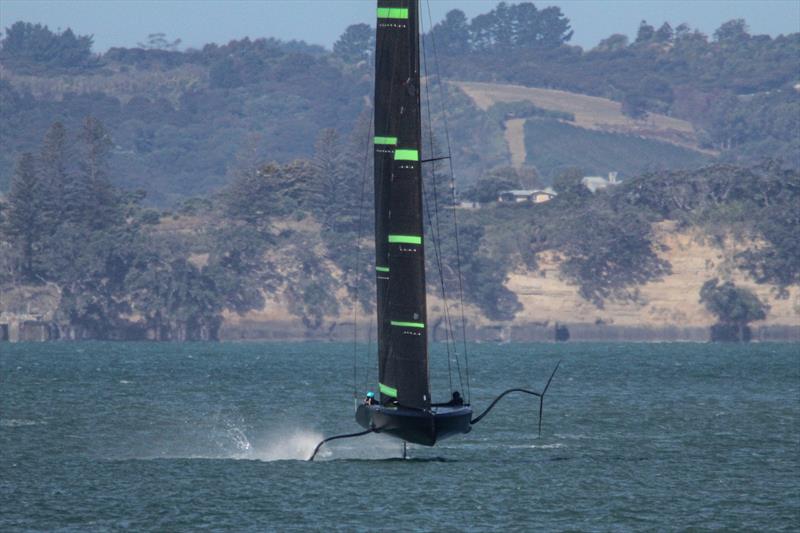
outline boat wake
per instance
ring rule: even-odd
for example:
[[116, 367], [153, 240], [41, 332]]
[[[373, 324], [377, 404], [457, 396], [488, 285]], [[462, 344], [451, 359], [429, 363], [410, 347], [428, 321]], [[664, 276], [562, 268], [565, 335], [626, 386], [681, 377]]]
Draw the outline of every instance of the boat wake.
[[235, 458], [265, 461], [298, 460], [306, 460], [310, 456], [318, 442], [323, 438], [322, 434], [311, 430], [295, 429], [274, 431], [251, 442], [242, 434], [245, 439], [245, 449]]
[[[240, 429], [231, 426], [228, 430], [228, 436], [235, 449], [228, 458], [261, 461], [306, 460], [310, 457], [316, 446], [324, 437], [321, 433], [311, 430], [296, 428], [275, 430], [251, 439]], [[400, 444], [395, 440], [376, 435], [370, 435], [349, 443], [332, 443], [318, 453], [317, 460], [374, 460], [398, 458], [402, 454]]]

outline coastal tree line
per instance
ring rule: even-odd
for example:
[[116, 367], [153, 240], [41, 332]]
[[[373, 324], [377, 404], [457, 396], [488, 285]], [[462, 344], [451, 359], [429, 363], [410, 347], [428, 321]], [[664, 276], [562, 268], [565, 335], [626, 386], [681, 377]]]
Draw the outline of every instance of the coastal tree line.
[[[0, 242], [6, 259], [0, 263], [0, 282], [17, 286], [54, 282], [61, 292], [58, 319], [66, 338], [216, 339], [224, 311], [243, 313], [264, 307], [266, 295], [282, 294], [289, 311], [314, 330], [347, 309], [346, 300], [354, 297], [366, 313], [373, 307], [372, 196], [370, 158], [364, 158], [363, 134], [370, 126], [365, 113], [358, 133], [343, 139], [334, 129], [320, 132], [313, 158], [284, 164], [262, 161], [244, 148], [231, 184], [217, 194], [187, 200], [170, 213], [143, 206], [144, 193], [113, 187], [107, 159], [113, 143], [107, 130], [96, 118], [88, 117], [78, 131], [69, 131], [58, 121], [50, 127], [37, 152], [20, 155], [9, 194], [0, 204]], [[456, 257], [452, 189], [442, 173], [426, 172], [426, 231], [432, 248], [427, 255], [431, 292], [441, 285], [454, 303], [462, 280], [467, 301], [495, 320], [511, 320], [522, 307], [504, 283], [513, 268], [536, 269], [542, 252], [560, 256], [560, 275], [575, 286], [582, 297], [600, 307], [609, 299], [638, 299], [638, 287], [670, 273], [670, 264], [659, 254], [652, 227], [668, 219], [684, 227], [700, 227], [707, 235], [722, 241], [733, 232], [753, 243], [736, 256], [737, 266], [755, 280], [775, 286], [779, 296], [787, 296], [787, 287], [800, 284], [800, 174], [774, 161], [752, 167], [714, 165], [694, 170], [645, 174], [609, 190], [590, 193], [575, 170], [560, 174], [553, 184], [558, 195], [548, 203], [531, 206], [487, 203], [483, 209], [460, 213], [460, 257]], [[746, 290], [716, 280], [705, 285], [698, 297], [720, 321], [717, 331], [744, 339], [746, 323], [763, 318], [768, 309]], [[537, 179], [536, 175], [510, 170], [486, 178], [514, 188]], [[352, 165], [360, 151], [362, 165]]]

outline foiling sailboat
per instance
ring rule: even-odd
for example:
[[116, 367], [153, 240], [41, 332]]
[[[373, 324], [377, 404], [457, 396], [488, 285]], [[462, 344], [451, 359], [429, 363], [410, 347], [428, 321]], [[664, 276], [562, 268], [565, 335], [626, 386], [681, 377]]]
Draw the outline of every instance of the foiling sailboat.
[[452, 391], [451, 400], [442, 404], [432, 402], [429, 372], [426, 300], [422, 165], [442, 158], [421, 160], [422, 136], [421, 118], [419, 0], [378, 0], [375, 61], [374, 141], [375, 235], [379, 398], [370, 393], [357, 407], [355, 417], [363, 431], [329, 437], [318, 444], [309, 460], [313, 460], [322, 445], [330, 441], [375, 433], [387, 434], [402, 441], [405, 456], [405, 442], [429, 446], [454, 435], [467, 433], [506, 395], [514, 391], [539, 397], [539, 429], [540, 433], [543, 398], [558, 367], [554, 369], [542, 392], [518, 388], [506, 390], [496, 398], [482, 414], [475, 416], [468, 399], [464, 400], [459, 391]]

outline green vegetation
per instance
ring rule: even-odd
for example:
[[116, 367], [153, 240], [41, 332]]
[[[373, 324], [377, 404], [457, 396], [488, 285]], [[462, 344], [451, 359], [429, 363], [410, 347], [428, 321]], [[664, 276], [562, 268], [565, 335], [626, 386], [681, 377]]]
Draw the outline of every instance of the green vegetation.
[[708, 162], [709, 158], [695, 151], [679, 147], [672, 144], [645, 139], [631, 135], [588, 130], [550, 119], [531, 119], [525, 123], [525, 139], [528, 164], [533, 165], [545, 176], [555, 176], [568, 169], [577, 167], [586, 175], [604, 175], [612, 171], [619, 172], [621, 178], [631, 177], [649, 171], [696, 167]]
[[712, 341], [748, 342], [751, 338], [751, 332], [748, 323], [753, 321], [766, 319], [768, 307], [759, 300], [757, 296], [747, 289], [736, 287], [734, 283], [728, 281], [720, 284], [718, 279], [707, 280], [702, 287], [700, 293], [700, 302], [705, 304], [706, 308], [718, 318], [718, 323], [711, 327], [711, 337]]
[[[305, 43], [244, 39], [182, 52], [163, 35], [153, 34], [142, 47], [91, 54], [91, 38], [18, 21], [8, 29], [0, 45], [3, 74], [0, 85], [0, 215], [0, 283], [7, 285], [54, 284], [62, 294], [56, 320], [68, 338], [215, 339], [224, 313], [262, 309], [268, 296], [280, 295], [289, 311], [313, 329], [343, 311], [343, 296], [356, 297], [365, 312], [373, 306], [371, 139], [372, 33], [365, 24], [348, 27], [331, 52]], [[426, 121], [430, 96], [433, 135], [426, 131], [422, 158], [446, 156], [442, 108], [446, 106], [459, 198], [484, 203], [482, 210], [456, 210], [446, 162], [425, 166], [427, 273], [432, 292], [444, 289], [452, 303], [460, 284], [456, 266], [460, 263], [466, 299], [491, 319], [510, 320], [522, 308], [505, 283], [512, 269], [535, 269], [543, 253], [560, 258], [560, 275], [598, 307], [610, 299], [638, 299], [638, 287], [671, 272], [654, 240], [653, 224], [668, 220], [700, 228], [717, 240], [735, 236], [747, 244], [736, 257], [737, 266], [759, 283], [774, 285], [781, 296], [800, 281], [800, 94], [793, 88], [800, 65], [800, 33], [774, 38], [750, 35], [742, 21], [726, 22], [711, 39], [685, 26], [640, 26], [635, 42], [614, 34], [590, 52], [571, 46], [569, 21], [558, 8], [503, 4], [471, 21], [455, 10], [425, 38], [435, 37], [443, 74], [452, 79], [504, 82], [561, 89], [613, 98], [645, 126], [648, 113], [657, 112], [691, 120], [704, 146], [721, 151], [721, 163], [692, 150], [627, 135], [582, 129], [572, 124], [574, 117], [521, 102], [499, 103], [483, 112], [463, 93], [432, 75], [433, 86], [423, 99]], [[738, 288], [718, 283], [705, 287], [704, 302], [720, 311], [719, 301], [735, 301], [747, 312], [718, 311], [721, 327], [734, 328], [741, 339], [747, 322], [758, 319], [758, 306]], [[529, 168], [511, 170], [502, 125], [511, 118], [524, 120]], [[534, 206], [494, 204], [499, 190], [537, 187], [552, 181], [558, 197]], [[619, 171], [623, 184], [591, 195], [579, 182], [582, 175]], [[452, 227], [459, 216], [459, 260]]]
[[615, 34], [602, 41], [596, 48], [587, 51], [565, 45], [571, 38], [568, 19], [555, 7], [537, 10], [533, 4], [503, 5], [468, 22], [462, 11], [453, 10], [431, 31], [443, 51], [443, 74], [454, 79], [513, 83], [526, 86], [555, 88], [614, 99], [623, 104], [623, 110], [635, 118], [645, 118], [648, 112], [662, 113], [692, 121], [707, 147], [722, 150], [725, 159], [754, 162], [766, 157], [784, 159], [796, 168], [800, 165], [800, 140], [796, 134], [800, 115], [800, 97], [794, 87], [800, 66], [800, 32], [774, 38], [764, 35], [751, 35], [744, 20], [732, 20], [722, 25], [711, 38], [685, 24], [672, 28], [667, 22], [657, 29], [643, 21], [634, 43], [623, 35]]
[[[3, 75], [0, 85], [0, 190], [7, 191], [19, 155], [33, 151], [55, 118], [75, 132], [88, 114], [103, 122], [115, 140], [108, 162], [116, 186], [146, 191], [149, 205], [178, 205], [183, 199], [220, 190], [233, 179], [237, 155], [257, 135], [254, 150], [259, 160], [285, 162], [313, 156], [313, 141], [323, 129], [335, 129], [342, 137], [349, 137], [372, 92], [372, 31], [364, 23], [348, 27], [331, 51], [300, 42], [245, 38], [223, 45], [209, 44], [198, 50], [177, 51], [178, 42], [154, 33], [139, 48], [114, 48], [101, 55], [91, 54], [91, 38], [19, 21], [8, 28], [0, 46]], [[800, 65], [800, 33], [774, 38], [750, 34], [743, 21], [727, 21], [710, 38], [684, 25], [641, 26], [633, 43], [621, 35], [611, 35], [591, 51], [568, 45], [572, 35], [568, 18], [557, 7], [540, 8], [527, 2], [501, 5], [470, 20], [456, 9], [426, 35], [426, 63], [433, 69], [434, 38], [441, 68], [428, 78], [437, 83], [439, 70], [446, 79], [503, 82], [603, 96], [621, 102], [626, 113], [646, 121], [647, 113], [657, 112], [691, 121], [703, 146], [720, 151], [722, 160], [750, 165], [765, 158], [781, 159], [794, 168], [800, 167], [800, 94], [793, 88]], [[555, 120], [568, 121], [570, 117], [512, 103], [481, 111], [464, 94], [447, 87], [447, 107], [459, 185], [468, 186], [494, 168], [510, 163], [500, 121], [506, 117], [528, 118], [530, 160], [547, 180], [571, 164], [586, 169], [616, 169], [628, 176], [647, 170], [679, 168], [699, 164], [705, 158], [690, 151], [608, 133], [579, 131]], [[545, 157], [540, 150], [553, 137], [569, 136], [584, 144], [563, 154], [564, 142], [550, 143]], [[432, 91], [435, 132], [443, 137], [437, 88]], [[607, 161], [616, 155], [626, 160], [621, 168]]]

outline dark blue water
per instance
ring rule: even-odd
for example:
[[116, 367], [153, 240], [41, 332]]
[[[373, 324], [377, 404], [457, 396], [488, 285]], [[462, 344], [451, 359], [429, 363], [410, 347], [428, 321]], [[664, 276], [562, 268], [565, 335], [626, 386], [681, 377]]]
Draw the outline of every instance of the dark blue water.
[[[410, 447], [410, 460], [399, 460], [400, 444], [375, 435], [325, 448], [322, 462], [303, 462], [321, 435], [358, 430], [352, 418], [352, 346], [323, 344], [0, 344], [0, 530], [251, 530], [534, 531], [733, 529], [797, 531], [800, 527], [800, 350], [797, 345], [599, 344], [472, 346], [472, 401], [478, 409], [505, 387], [522, 385], [540, 389], [555, 361], [564, 359], [546, 399], [543, 437], [535, 435], [535, 405], [530, 397], [506, 399], [471, 433], [433, 448]], [[445, 360], [434, 355], [435, 385], [446, 395]]]

